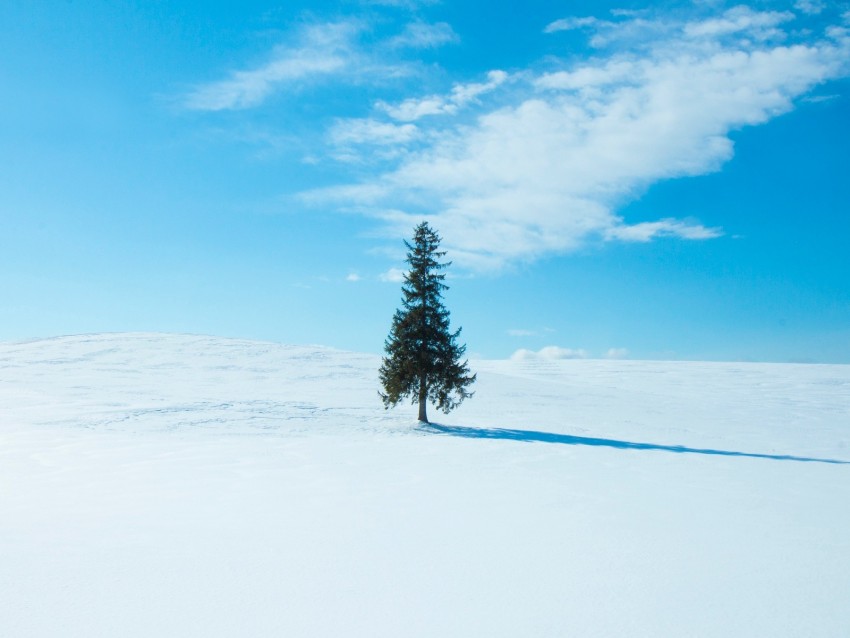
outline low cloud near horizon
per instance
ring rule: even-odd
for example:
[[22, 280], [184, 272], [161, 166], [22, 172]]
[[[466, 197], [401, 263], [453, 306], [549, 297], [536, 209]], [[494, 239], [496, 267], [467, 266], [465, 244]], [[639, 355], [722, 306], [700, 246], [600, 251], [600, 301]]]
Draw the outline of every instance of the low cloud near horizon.
[[[552, 361], [557, 360], [583, 359], [592, 358], [588, 351], [582, 348], [574, 349], [550, 345], [542, 348], [536, 351], [528, 349], [518, 349], [510, 356], [510, 360], [517, 361], [548, 360]], [[623, 359], [628, 357], [628, 350], [624, 348], [610, 348], [604, 353], [603, 358], [610, 359]]]
[[537, 351], [526, 349], [517, 349], [509, 358], [514, 361], [535, 360], [552, 360], [575, 359], [583, 359], [588, 358], [588, 354], [586, 350], [582, 349], [576, 349], [564, 348], [556, 346], [546, 346]]

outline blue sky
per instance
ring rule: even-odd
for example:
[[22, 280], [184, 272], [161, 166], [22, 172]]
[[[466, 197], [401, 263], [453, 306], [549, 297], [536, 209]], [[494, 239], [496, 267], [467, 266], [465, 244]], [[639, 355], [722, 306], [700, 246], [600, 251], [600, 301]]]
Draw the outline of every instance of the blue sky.
[[489, 357], [597, 357], [850, 362], [850, 79], [850, 3], [798, 2], [658, 4], [578, 2], [478, 3], [404, 0], [319, 2], [88, 2], [5, 2], [0, 5], [0, 295], [0, 340], [106, 331], [149, 330], [215, 334], [379, 352], [398, 301], [404, 239], [423, 218], [440, 231], [453, 264], [446, 301], [471, 353]]

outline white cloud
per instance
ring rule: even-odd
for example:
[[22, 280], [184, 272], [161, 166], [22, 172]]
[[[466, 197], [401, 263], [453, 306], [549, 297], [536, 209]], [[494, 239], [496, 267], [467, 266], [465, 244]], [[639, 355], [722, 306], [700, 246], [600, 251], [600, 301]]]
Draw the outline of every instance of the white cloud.
[[404, 281], [404, 277], [405, 273], [403, 270], [396, 268], [390, 268], [389, 270], [379, 275], [379, 279], [384, 282], [395, 283], [400, 283]]
[[584, 61], [566, 61], [549, 73], [519, 72], [512, 74], [511, 91], [501, 92], [485, 105], [478, 104], [476, 119], [450, 117], [423, 119], [426, 114], [453, 115], [459, 106], [506, 81], [508, 75], [498, 71], [481, 84], [458, 84], [449, 95], [412, 98], [395, 105], [378, 105], [390, 118], [404, 122], [417, 121], [423, 139], [382, 174], [362, 182], [306, 194], [315, 201], [332, 202], [382, 219], [388, 232], [405, 235], [423, 217], [438, 227], [454, 262], [472, 269], [491, 270], [546, 254], [575, 250], [589, 241], [645, 241], [664, 236], [700, 241], [723, 235], [723, 230], [701, 222], [670, 218], [631, 224], [616, 211], [656, 181], [715, 172], [735, 154], [730, 133], [742, 127], [760, 124], [788, 111], [817, 84], [848, 74], [850, 37], [838, 32], [827, 38], [788, 30], [786, 39], [767, 37], [769, 30], [782, 28], [790, 14], [755, 11], [741, 7], [700, 21], [636, 18], [602, 26], [610, 42], [627, 33], [614, 52]]
[[591, 46], [599, 49], [615, 45], [622, 47], [633, 47], [645, 50], [652, 47], [655, 42], [667, 40], [671, 37], [680, 33], [682, 25], [671, 19], [661, 18], [651, 19], [642, 17], [648, 13], [636, 13], [632, 16], [623, 15], [629, 19], [621, 21], [599, 21], [594, 28], [594, 32], [589, 41]]
[[361, 20], [351, 19], [336, 22], [307, 25], [293, 35], [293, 44], [276, 46], [268, 61], [254, 68], [233, 72], [225, 79], [198, 85], [182, 98], [182, 105], [189, 110], [213, 111], [245, 109], [258, 106], [275, 93], [287, 86], [303, 84], [309, 81], [333, 79], [352, 84], [368, 80], [384, 82], [389, 78], [405, 76], [412, 72], [409, 64], [395, 61], [387, 52], [399, 46], [435, 46], [439, 40], [448, 38], [451, 28], [447, 25], [424, 25], [417, 23], [395, 39], [377, 41], [366, 47], [360, 40], [369, 25]]
[[[589, 354], [585, 349], [580, 349], [564, 348], [556, 346], [546, 346], [537, 351], [526, 349], [517, 349], [509, 358], [514, 361], [553, 360], [584, 359], [588, 358]], [[604, 356], [608, 359], [622, 359], [627, 357], [629, 353], [626, 348], [609, 348]]]
[[808, 15], [816, 15], [821, 13], [825, 8], [825, 3], [820, 0], [797, 0], [794, 4], [794, 8]]
[[546, 89], [563, 90], [598, 88], [627, 82], [640, 70], [638, 65], [633, 61], [625, 59], [615, 59], [599, 66], [584, 66], [571, 71], [560, 71], [546, 74], [538, 78], [535, 83], [538, 88]]
[[417, 9], [421, 6], [425, 6], [439, 4], [441, 0], [361, 0], [365, 5], [386, 6], [403, 8], [411, 10]]
[[610, 24], [593, 17], [569, 17], [571, 18], [560, 19], [548, 24], [544, 29], [544, 33], [553, 33], [561, 31], [566, 31], [579, 29], [587, 27], [598, 26], [601, 24]]
[[426, 48], [435, 48], [445, 44], [458, 42], [459, 38], [450, 25], [444, 22], [432, 24], [421, 22], [414, 22], [407, 25], [402, 33], [390, 40], [389, 45], [397, 47]]
[[339, 73], [350, 65], [352, 40], [361, 27], [357, 22], [341, 22], [309, 26], [299, 35], [298, 44], [292, 47], [277, 46], [271, 60], [254, 69], [233, 72], [227, 79], [198, 86], [185, 97], [184, 106], [189, 109], [211, 111], [248, 108], [258, 105], [282, 84], [311, 77]]
[[459, 37], [448, 23], [443, 22], [432, 24], [419, 21], [408, 23], [400, 34], [389, 38], [378, 39], [367, 46], [360, 40], [363, 33], [369, 29], [369, 24], [356, 18], [334, 22], [307, 25], [294, 34], [292, 44], [276, 46], [267, 61], [255, 67], [231, 72], [227, 78], [198, 85], [186, 94], [181, 100], [183, 107], [190, 110], [213, 111], [245, 109], [258, 106], [274, 93], [291, 84], [332, 77], [348, 83], [359, 82], [368, 77], [381, 80], [406, 75], [412, 71], [409, 64], [391, 62], [393, 50], [432, 48], [459, 41]]
[[482, 83], [457, 84], [453, 87], [450, 98], [451, 102], [461, 106], [465, 105], [474, 100], [481, 95], [497, 88], [509, 79], [509, 74], [501, 70], [493, 70], [487, 73], [487, 81]]
[[834, 40], [838, 42], [842, 42], [846, 44], [850, 38], [850, 29], [843, 27], [835, 26], [831, 26], [826, 29], [826, 35]]
[[[638, 10], [632, 9], [621, 9], [615, 8], [610, 10], [611, 15], [617, 17], [637, 17], [648, 13], [648, 9], [642, 9]], [[714, 0], [704, 0], [710, 2]]]
[[761, 12], [755, 11], [745, 6], [738, 6], [728, 10], [719, 18], [693, 21], [685, 25], [684, 32], [686, 36], [695, 37], [714, 37], [742, 32], [746, 32], [749, 37], [754, 37], [762, 40], [783, 35], [785, 34], [777, 29], [780, 24], [794, 19], [794, 14], [790, 12]]
[[644, 222], [632, 225], [621, 225], [615, 226], [605, 231], [604, 236], [606, 240], [617, 240], [631, 242], [648, 242], [657, 237], [675, 237], [694, 240], [712, 239], [724, 235], [720, 228], [708, 228], [699, 224], [691, 224], [684, 221], [673, 219], [664, 219], [653, 222]]
[[584, 349], [577, 349], [563, 348], [556, 346], [546, 346], [537, 351], [525, 349], [519, 349], [512, 354], [510, 359], [515, 361], [536, 360], [553, 360], [576, 359], [582, 359], [587, 358], [588, 354]]
[[377, 102], [376, 107], [385, 112], [393, 119], [405, 122], [412, 122], [428, 115], [455, 114], [461, 108], [476, 100], [480, 96], [497, 88], [510, 78], [506, 72], [499, 70], [494, 70], [487, 73], [487, 82], [479, 83], [456, 84], [448, 95], [438, 95], [421, 98], [412, 98], [395, 105], [382, 102]]
[[393, 105], [382, 102], [378, 102], [376, 106], [390, 115], [393, 119], [406, 122], [414, 121], [429, 115], [435, 115], [454, 111], [456, 108], [452, 106], [441, 96], [432, 96], [424, 98], [411, 98], [397, 105]]
[[840, 95], [836, 94], [827, 95], [809, 96], [802, 99], [803, 102], [814, 104], [828, 102], [832, 101], [840, 97]]
[[330, 130], [329, 135], [331, 143], [335, 145], [361, 144], [382, 145], [403, 144], [415, 140], [419, 133], [418, 128], [412, 124], [396, 124], [368, 118], [362, 119], [339, 119]]
[[358, 282], [361, 280], [361, 276], [359, 274], [355, 273], [351, 272], [353, 273], [349, 273], [346, 277], [346, 281], [349, 282]]
[[274, 60], [255, 70], [234, 72], [229, 79], [197, 87], [185, 99], [184, 106], [191, 110], [213, 111], [248, 108], [260, 104], [282, 82], [301, 79], [313, 75], [327, 74], [339, 71], [346, 66], [346, 60], [341, 56], [334, 55], [308, 54], [302, 52], [297, 55]]

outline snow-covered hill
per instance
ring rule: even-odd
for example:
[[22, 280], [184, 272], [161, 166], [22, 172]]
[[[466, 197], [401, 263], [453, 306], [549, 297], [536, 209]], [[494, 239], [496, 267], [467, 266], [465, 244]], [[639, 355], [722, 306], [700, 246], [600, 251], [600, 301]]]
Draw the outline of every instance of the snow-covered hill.
[[850, 609], [850, 366], [611, 361], [472, 361], [479, 377], [474, 398], [449, 416], [432, 413], [435, 427], [417, 427], [412, 405], [384, 412], [377, 395], [377, 356], [306, 347], [182, 335], [118, 334], [67, 337], [0, 346], [0, 636], [847, 636]]

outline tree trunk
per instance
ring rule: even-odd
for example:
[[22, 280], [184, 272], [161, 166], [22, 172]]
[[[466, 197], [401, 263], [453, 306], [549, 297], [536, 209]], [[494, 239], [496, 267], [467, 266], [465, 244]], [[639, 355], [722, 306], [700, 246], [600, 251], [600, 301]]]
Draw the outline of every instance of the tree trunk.
[[424, 379], [420, 379], [419, 396], [419, 412], [418, 419], [420, 422], [427, 423], [429, 422], [427, 416], [426, 410], [427, 398], [427, 387]]

